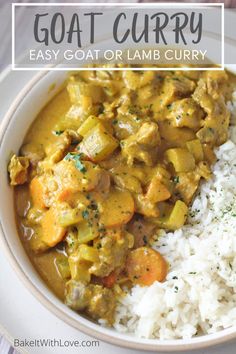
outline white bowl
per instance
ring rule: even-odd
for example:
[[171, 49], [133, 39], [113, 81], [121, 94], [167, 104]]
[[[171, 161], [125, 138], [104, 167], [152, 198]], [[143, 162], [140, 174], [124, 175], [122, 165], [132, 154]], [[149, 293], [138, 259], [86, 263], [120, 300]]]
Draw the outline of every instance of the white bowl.
[[[168, 340], [160, 340], [142, 339], [126, 334], [119, 333], [112, 329], [104, 328], [73, 311], [65, 305], [49, 290], [32, 265], [25, 252], [18, 235], [15, 220], [13, 200], [13, 191], [9, 184], [7, 168], [11, 151], [17, 153], [21, 145], [27, 131], [34, 119], [41, 109], [55, 94], [67, 76], [67, 72], [59, 71], [48, 72], [44, 71], [37, 74], [26, 86], [20, 93], [11, 106], [2, 123], [0, 133], [0, 211], [1, 243], [15, 271], [33, 295], [52, 312], [65, 322], [82, 331], [89, 335], [117, 345], [135, 349], [140, 349], [148, 351], [180, 351], [200, 348], [215, 345], [232, 339], [236, 337], [236, 327], [232, 327], [213, 334], [196, 337], [190, 339]], [[55, 86], [53, 90], [48, 90], [53, 83]], [[235, 66], [230, 68], [236, 72]]]

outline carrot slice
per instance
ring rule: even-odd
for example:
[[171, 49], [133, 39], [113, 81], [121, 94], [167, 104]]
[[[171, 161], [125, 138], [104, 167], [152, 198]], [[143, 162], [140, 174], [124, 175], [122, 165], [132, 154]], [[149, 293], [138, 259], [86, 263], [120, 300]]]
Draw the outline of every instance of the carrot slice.
[[113, 270], [109, 275], [102, 278], [102, 282], [103, 286], [107, 287], [108, 288], [112, 288], [116, 281], [117, 277], [116, 273]]
[[46, 243], [49, 247], [53, 247], [60, 242], [61, 242], [64, 237], [66, 232], [66, 228], [61, 226], [58, 222], [57, 217], [57, 210], [55, 207], [51, 207], [44, 215], [42, 219], [41, 225], [42, 227], [42, 241]]
[[117, 189], [113, 189], [105, 200], [101, 203], [102, 207], [100, 221], [100, 223], [107, 227], [115, 227], [124, 224], [128, 223], [132, 217], [134, 213], [134, 201], [130, 192], [126, 191], [122, 191]]
[[58, 201], [60, 202], [64, 202], [72, 199], [75, 194], [73, 191], [66, 189], [65, 189], [61, 191], [58, 196]]
[[140, 247], [130, 252], [127, 259], [126, 266], [126, 270], [129, 278], [133, 283], [138, 284], [144, 286], [148, 286], [157, 281], [161, 282], [165, 279], [167, 272], [168, 268], [168, 264], [160, 253], [156, 251], [151, 248], [145, 247]]
[[42, 179], [41, 179], [38, 177], [34, 177], [31, 182], [30, 185], [30, 193], [34, 206], [36, 206], [43, 209], [44, 208], [46, 207], [44, 199], [44, 185]]

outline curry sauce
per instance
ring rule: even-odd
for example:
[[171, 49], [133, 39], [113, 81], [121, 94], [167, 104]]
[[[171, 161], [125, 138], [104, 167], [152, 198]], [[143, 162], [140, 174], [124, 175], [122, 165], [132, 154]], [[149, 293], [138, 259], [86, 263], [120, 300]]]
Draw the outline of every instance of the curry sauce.
[[202, 182], [211, 178], [211, 167], [215, 160], [214, 148], [227, 140], [230, 115], [226, 103], [231, 99], [234, 76], [224, 71], [112, 71], [105, 67], [103, 72], [90, 70], [76, 73], [69, 77], [66, 87], [41, 111], [26, 136], [18, 156], [13, 155], [8, 167], [11, 184], [15, 189], [16, 217], [20, 236], [28, 254], [39, 273], [53, 291], [74, 310], [85, 313], [94, 320], [105, 319], [109, 324], [113, 322], [117, 298], [122, 295], [122, 290], [135, 284], [147, 286], [156, 281], [164, 281], [168, 270], [168, 264], [162, 255], [151, 247], [153, 237], [157, 235], [160, 229], [175, 230], [182, 227], [186, 222], [189, 208]]

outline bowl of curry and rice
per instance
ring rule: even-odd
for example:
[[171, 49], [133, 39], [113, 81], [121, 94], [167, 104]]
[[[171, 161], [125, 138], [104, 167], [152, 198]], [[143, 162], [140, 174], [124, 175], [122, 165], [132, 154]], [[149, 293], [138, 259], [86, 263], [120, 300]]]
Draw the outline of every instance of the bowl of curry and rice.
[[235, 255], [236, 199], [236, 143], [235, 74], [226, 70], [186, 71], [131, 70], [113, 71], [104, 66], [104, 70], [79, 71], [69, 75], [63, 72], [39, 73], [22, 91], [5, 117], [1, 132], [1, 203], [0, 209], [3, 246], [20, 277], [42, 303], [63, 320], [82, 331], [112, 343], [132, 348], [150, 350], [182, 350], [212, 345], [235, 337], [236, 313], [236, 260]]

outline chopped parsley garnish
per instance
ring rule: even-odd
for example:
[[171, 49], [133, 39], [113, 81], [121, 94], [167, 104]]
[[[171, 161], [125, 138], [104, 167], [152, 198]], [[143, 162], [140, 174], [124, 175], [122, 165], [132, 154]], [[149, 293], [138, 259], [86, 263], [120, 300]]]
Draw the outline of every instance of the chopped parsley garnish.
[[176, 294], [178, 291], [178, 287], [176, 286], [173, 288], [176, 290], [174, 290]]
[[130, 105], [128, 109], [128, 110], [130, 114], [135, 114], [133, 115], [138, 114], [139, 114], [141, 109], [139, 106], [135, 105]]
[[89, 215], [89, 214], [88, 210], [83, 210], [82, 212], [82, 216], [84, 219], [88, 219]]
[[104, 106], [102, 104], [100, 107], [99, 105], [98, 114], [103, 114], [104, 110]]
[[69, 161], [74, 161], [75, 165], [76, 168], [83, 173], [85, 173], [87, 170], [84, 165], [80, 160], [81, 156], [81, 154], [75, 153], [68, 153], [64, 158], [64, 160]]
[[208, 131], [212, 133], [214, 133], [214, 128], [210, 127], [208, 127]]
[[104, 233], [106, 232], [106, 228], [104, 226], [100, 226], [98, 230], [99, 232]]
[[62, 130], [56, 130], [53, 132], [56, 136], [61, 136], [59, 135], [63, 134], [64, 131]]
[[179, 182], [179, 176], [173, 176], [172, 179], [172, 181], [176, 184], [180, 183]]
[[148, 243], [148, 240], [146, 235], [143, 236], [143, 241], [145, 245]]
[[191, 210], [189, 213], [189, 216], [193, 218], [200, 212], [200, 209], [193, 209], [195, 210]]
[[153, 105], [154, 104], [148, 104], [150, 105], [146, 105], [145, 104], [144, 109], [151, 110]]
[[97, 204], [93, 199], [88, 207], [90, 209], [95, 211], [98, 209], [98, 205]]

